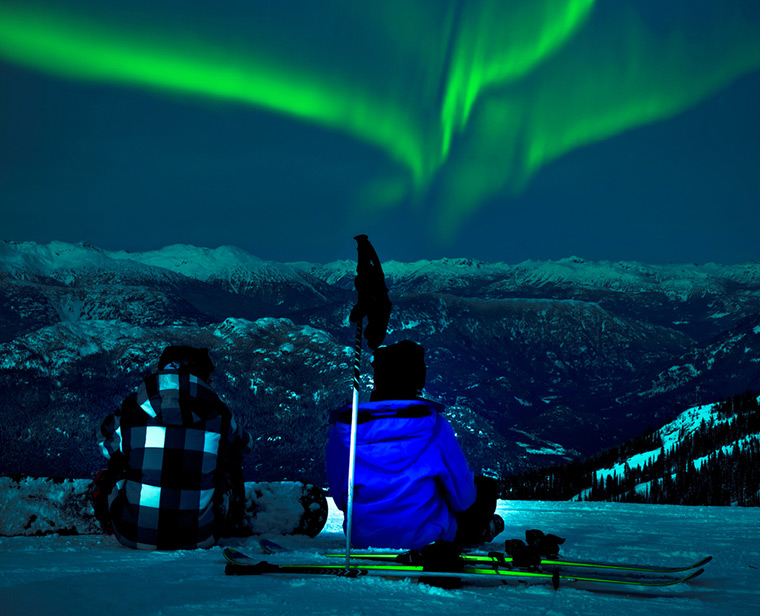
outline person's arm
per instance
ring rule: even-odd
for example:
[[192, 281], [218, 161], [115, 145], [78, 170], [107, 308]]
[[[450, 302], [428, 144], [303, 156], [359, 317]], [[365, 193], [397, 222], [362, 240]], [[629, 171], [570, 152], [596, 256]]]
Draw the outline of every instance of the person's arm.
[[243, 426], [236, 422], [234, 416], [230, 422], [230, 433], [232, 436], [232, 442], [238, 447], [241, 454], [248, 455], [251, 451], [253, 447], [253, 438], [247, 430]]
[[476, 494], [476, 489], [474, 481], [474, 474], [470, 469], [466, 459], [457, 440], [452, 427], [445, 418], [438, 416], [438, 438], [443, 466], [442, 472], [437, 476], [444, 489], [447, 501], [452, 509], [457, 512], [466, 510], [475, 502]]
[[229, 413], [230, 423], [228, 435], [228, 440], [232, 447], [242, 455], [248, 455], [252, 450], [252, 445], [253, 441], [252, 437], [248, 431], [244, 429], [242, 425], [238, 423], [227, 408], [226, 412]]
[[134, 396], [130, 396], [123, 403], [121, 409], [116, 410], [105, 418], [101, 425], [99, 434], [97, 436], [97, 441], [101, 452], [108, 461], [108, 468], [113, 471], [118, 473], [123, 472], [127, 465], [127, 459], [122, 447], [121, 421], [122, 415], [128, 404], [135, 404], [135, 400]]
[[345, 512], [347, 508], [348, 492], [347, 482], [349, 451], [347, 444], [338, 424], [334, 424], [329, 430], [326, 451], [326, 473], [330, 494], [339, 510]]
[[120, 410], [116, 410], [112, 414], [108, 415], [102, 423], [97, 438], [99, 448], [104, 457], [109, 460], [116, 454], [121, 452], [121, 446], [122, 442], [120, 426], [121, 415]]

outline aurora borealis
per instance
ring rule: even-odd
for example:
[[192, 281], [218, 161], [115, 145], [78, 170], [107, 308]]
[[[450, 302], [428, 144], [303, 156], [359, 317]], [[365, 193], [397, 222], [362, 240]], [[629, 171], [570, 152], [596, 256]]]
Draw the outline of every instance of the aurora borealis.
[[[4, 143], [0, 151], [2, 215], [10, 239], [71, 239], [120, 248], [145, 248], [167, 243], [236, 244], [267, 258], [287, 258], [289, 240], [302, 247], [291, 258], [336, 259], [341, 251], [324, 249], [357, 229], [386, 235], [402, 260], [447, 255], [502, 260], [564, 257], [571, 252], [592, 258], [752, 259], [751, 247], [709, 240], [720, 205], [732, 217], [760, 218], [747, 204], [759, 201], [760, 179], [740, 170], [756, 167], [760, 139], [754, 106], [760, 106], [760, 5], [750, 0], [712, 1], [596, 0], [416, 0], [248, 2], [142, 1], [124, 2], [4, 0], [0, 6], [0, 106]], [[671, 252], [650, 249], [691, 213], [684, 245]], [[612, 233], [625, 230], [631, 238], [619, 255], [593, 244], [594, 235]], [[139, 218], [148, 216], [164, 230], [147, 236]], [[687, 244], [712, 245], [714, 254], [687, 251]], [[635, 191], [653, 205], [632, 211]], [[685, 146], [657, 165], [675, 139]], [[512, 249], [492, 245], [501, 236]], [[251, 226], [245, 234], [234, 219]]]

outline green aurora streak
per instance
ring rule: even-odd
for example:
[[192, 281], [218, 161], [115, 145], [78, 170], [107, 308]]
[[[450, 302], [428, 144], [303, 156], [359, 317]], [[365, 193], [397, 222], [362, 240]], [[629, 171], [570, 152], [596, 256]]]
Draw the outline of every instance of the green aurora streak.
[[[360, 34], [346, 43], [330, 32], [305, 35], [304, 24], [290, 32], [285, 22], [275, 35], [248, 23], [244, 46], [206, 32], [183, 35], [143, 23], [118, 23], [47, 9], [0, 5], [0, 57], [23, 66], [69, 78], [113, 83], [249, 105], [341, 132], [380, 149], [400, 166], [399, 178], [379, 180], [364, 206], [392, 206], [423, 197], [434, 186], [439, 197], [437, 226], [443, 235], [453, 234], [472, 211], [497, 194], [516, 193], [547, 163], [581, 146], [681, 112], [745, 74], [760, 68], [760, 27], [745, 15], [715, 8], [707, 30], [690, 18], [655, 30], [637, 13], [635, 1], [614, 0], [624, 7], [597, 20], [604, 7], [594, 0], [491, 0], [412, 3], [407, 0], [387, 0], [357, 8], [355, 1], [332, 1], [344, 27]], [[368, 51], [354, 49], [358, 40]]]

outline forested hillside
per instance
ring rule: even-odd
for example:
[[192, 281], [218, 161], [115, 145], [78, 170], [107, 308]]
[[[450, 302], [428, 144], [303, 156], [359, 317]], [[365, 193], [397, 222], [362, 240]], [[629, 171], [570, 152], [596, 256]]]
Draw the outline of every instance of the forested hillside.
[[748, 392], [715, 404], [689, 409], [673, 422], [585, 460], [524, 473], [504, 479], [504, 496], [508, 498], [534, 500], [583, 500], [651, 503], [655, 504], [760, 506], [760, 405], [757, 393]]

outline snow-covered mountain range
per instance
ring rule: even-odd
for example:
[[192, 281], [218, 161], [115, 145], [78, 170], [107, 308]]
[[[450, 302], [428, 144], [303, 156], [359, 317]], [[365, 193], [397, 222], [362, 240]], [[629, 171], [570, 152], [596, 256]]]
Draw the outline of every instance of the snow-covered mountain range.
[[[325, 264], [268, 262], [233, 247], [210, 249], [176, 245], [145, 253], [109, 252], [87, 245], [0, 242], [0, 381], [4, 395], [0, 405], [0, 473], [83, 476], [101, 465], [92, 442], [92, 431], [153, 366], [164, 344], [183, 343], [209, 347], [217, 366], [214, 385], [259, 440], [247, 470], [252, 479], [322, 479], [324, 440], [329, 409], [350, 399], [352, 329], [346, 319], [354, 300], [354, 261]], [[443, 402], [474, 467], [503, 473], [593, 452], [672, 419], [686, 407], [760, 387], [760, 265], [655, 265], [597, 262], [571, 258], [553, 262], [485, 263], [465, 259], [383, 264], [394, 307], [387, 343], [409, 338], [426, 346], [429, 371], [427, 394]], [[372, 374], [365, 355], [363, 380], [368, 393]]]

